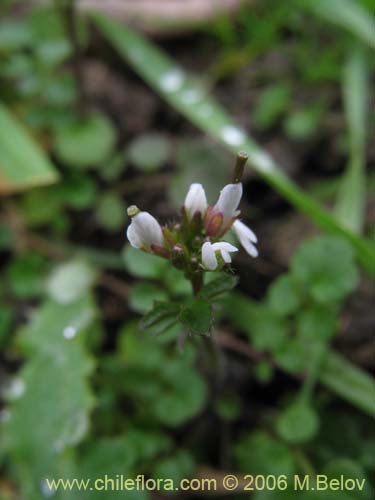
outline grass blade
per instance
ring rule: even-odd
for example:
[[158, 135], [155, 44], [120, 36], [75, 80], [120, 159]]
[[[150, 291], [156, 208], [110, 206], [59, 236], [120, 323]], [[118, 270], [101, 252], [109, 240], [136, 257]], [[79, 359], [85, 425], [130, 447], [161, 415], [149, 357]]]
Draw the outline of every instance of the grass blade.
[[240, 150], [244, 150], [249, 154], [251, 167], [268, 183], [298, 209], [309, 216], [315, 223], [323, 229], [342, 236], [351, 241], [357, 253], [359, 260], [369, 273], [375, 276], [375, 247], [368, 241], [359, 237], [340, 223], [314, 200], [302, 191], [293, 181], [288, 178], [276, 164], [269, 154], [261, 149], [258, 144], [237, 126], [233, 122], [224, 109], [211, 97], [204, 90], [195, 80], [187, 76], [169, 57], [153, 44], [129, 28], [101, 14], [93, 13], [92, 18], [97, 26], [116, 49], [154, 90], [158, 93], [173, 107], [199, 128], [224, 145], [229, 151], [236, 153]]
[[58, 180], [58, 175], [54, 167], [42, 150], [29, 136], [22, 126], [13, 116], [5, 106], [0, 103], [0, 194], [7, 194], [23, 190], [31, 187], [53, 183]]
[[346, 172], [342, 178], [335, 210], [338, 221], [356, 233], [361, 233], [364, 224], [366, 189], [365, 164], [366, 125], [368, 98], [369, 93], [367, 60], [363, 49], [357, 47], [352, 53], [344, 69], [343, 76], [343, 96], [349, 133], [350, 157]]
[[330, 22], [338, 25], [346, 29], [369, 46], [375, 49], [375, 20], [371, 13], [357, 1], [353, 0], [302, 0], [301, 5], [305, 6], [315, 14], [320, 17]]

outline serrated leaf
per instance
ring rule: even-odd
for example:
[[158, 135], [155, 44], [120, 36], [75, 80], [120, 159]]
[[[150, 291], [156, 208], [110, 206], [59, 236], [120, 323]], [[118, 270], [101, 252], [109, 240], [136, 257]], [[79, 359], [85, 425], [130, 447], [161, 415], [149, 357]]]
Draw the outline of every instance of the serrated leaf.
[[212, 309], [210, 304], [201, 299], [197, 299], [190, 302], [187, 306], [183, 306], [180, 312], [179, 318], [180, 322], [184, 325], [193, 333], [201, 334], [205, 334], [209, 333], [212, 327], [213, 318], [212, 313]]
[[178, 322], [178, 316], [180, 308], [177, 304], [173, 304], [168, 302], [155, 302], [153, 309], [147, 314], [143, 317], [140, 323], [141, 330], [145, 330], [152, 329], [152, 331], [155, 335], [163, 332]]
[[[85, 349], [82, 332], [90, 326], [94, 317], [94, 309], [90, 299], [86, 297], [78, 302], [64, 306], [49, 301], [33, 314], [31, 323], [20, 332], [20, 341], [28, 356], [28, 360], [19, 373], [18, 378], [23, 385], [23, 391], [19, 391], [18, 397], [10, 406], [10, 418], [5, 424], [5, 448], [13, 460], [13, 469], [15, 476], [22, 479], [21, 484], [26, 499], [39, 500], [45, 489], [44, 478], [65, 477], [72, 473], [73, 464], [67, 450], [80, 442], [87, 432], [89, 414], [93, 404], [93, 399], [88, 383], [88, 378], [93, 368], [92, 362]], [[63, 499], [65, 493], [58, 493], [54, 498]]]
[[4, 105], [0, 102], [0, 194], [7, 194], [19, 191], [40, 185], [50, 184], [57, 181], [58, 177], [57, 171], [43, 151], [35, 141], [30, 137], [25, 129]]
[[204, 285], [204, 286], [198, 295], [203, 299], [208, 301], [212, 301], [218, 299], [223, 295], [229, 292], [236, 286], [238, 282], [238, 278], [231, 275], [225, 274]]

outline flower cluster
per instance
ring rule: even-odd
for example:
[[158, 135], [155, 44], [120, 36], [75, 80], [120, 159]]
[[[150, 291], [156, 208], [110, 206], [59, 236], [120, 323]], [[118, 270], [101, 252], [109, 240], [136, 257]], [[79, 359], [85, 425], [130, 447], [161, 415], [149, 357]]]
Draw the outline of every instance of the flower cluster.
[[231, 254], [238, 251], [238, 248], [222, 239], [229, 230], [233, 230], [237, 238], [248, 254], [253, 257], [257, 257], [258, 253], [256, 246], [257, 238], [253, 231], [237, 218], [240, 213], [238, 208], [242, 195], [243, 189], [241, 181], [227, 185], [223, 188], [215, 205], [211, 206], [208, 205], [205, 191], [202, 185], [196, 183], [191, 185], [184, 202], [181, 222], [161, 227], [155, 218], [147, 212], [140, 211], [136, 206], [129, 207], [128, 214], [132, 219], [127, 231], [127, 237], [133, 247], [170, 259], [174, 266], [185, 271], [186, 275], [193, 281], [194, 274], [204, 271], [213, 271], [221, 269], [231, 263], [232, 259]]

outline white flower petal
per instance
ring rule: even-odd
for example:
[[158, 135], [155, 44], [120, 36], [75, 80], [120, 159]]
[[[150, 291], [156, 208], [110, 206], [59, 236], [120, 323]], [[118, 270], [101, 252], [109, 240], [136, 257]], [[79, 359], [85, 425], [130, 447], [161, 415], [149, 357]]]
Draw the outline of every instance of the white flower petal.
[[190, 218], [192, 218], [196, 212], [200, 212], [204, 216], [207, 210], [208, 205], [205, 191], [202, 185], [198, 183], [195, 183], [190, 186], [189, 190], [185, 199], [184, 206], [187, 213]]
[[221, 250], [221, 254], [223, 259], [226, 263], [230, 263], [232, 260], [232, 259], [229, 253], [224, 250]]
[[241, 182], [234, 184], [229, 184], [224, 187], [221, 192], [218, 200], [213, 210], [223, 213], [224, 223], [225, 223], [230, 219], [234, 217], [239, 213], [237, 209], [241, 199], [243, 190]]
[[221, 242], [219, 242], [212, 244], [212, 246], [215, 251], [218, 250], [229, 252], [236, 252], [239, 250], [235, 246], [227, 242], [223, 241]]
[[128, 226], [127, 231], [127, 237], [130, 243], [133, 247], [138, 249], [142, 247], [142, 242], [138, 235], [133, 223], [132, 223]]
[[132, 218], [131, 224], [128, 229], [127, 235], [130, 242], [134, 247], [139, 248], [143, 247], [148, 248], [153, 245], [163, 246], [164, 241], [161, 227], [155, 218], [147, 212], [140, 212]]
[[244, 238], [248, 239], [254, 243], [257, 243], [258, 241], [257, 237], [253, 231], [246, 225], [242, 222], [238, 220], [236, 220], [232, 226], [238, 238]]
[[218, 266], [218, 264], [216, 256], [213, 247], [210, 242], [205, 242], [202, 247], [202, 262], [204, 267], [209, 270], [215, 270]]
[[243, 240], [245, 241], [241, 241], [241, 243], [244, 248], [249, 255], [253, 257], [258, 257], [259, 253], [255, 245], [248, 240]]

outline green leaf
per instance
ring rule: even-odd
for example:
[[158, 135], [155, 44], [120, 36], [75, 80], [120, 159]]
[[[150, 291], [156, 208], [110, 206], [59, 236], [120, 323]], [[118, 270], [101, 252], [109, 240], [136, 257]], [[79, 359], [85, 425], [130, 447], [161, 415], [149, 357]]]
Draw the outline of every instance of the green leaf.
[[257, 349], [275, 351], [282, 345], [288, 333], [288, 326], [286, 322], [272, 311], [271, 309], [265, 306], [258, 306], [257, 311], [253, 314], [251, 319], [248, 323], [247, 332], [252, 341], [253, 344]]
[[369, 79], [366, 55], [361, 47], [353, 50], [344, 68], [343, 81], [343, 93], [346, 116], [349, 131], [350, 147], [350, 157], [348, 166], [340, 184], [335, 210], [337, 218], [341, 223], [356, 233], [361, 233], [364, 225], [366, 200], [366, 177], [365, 168], [366, 164], [365, 151], [367, 132], [367, 117], [369, 94]]
[[153, 278], [157, 279], [162, 277], [169, 266], [167, 262], [159, 257], [139, 250], [134, 248], [129, 244], [124, 247], [123, 256], [126, 270], [133, 276], [139, 278]]
[[335, 335], [338, 322], [337, 311], [331, 307], [326, 307], [319, 305], [312, 305], [300, 312], [297, 319], [297, 333], [301, 340], [307, 344], [321, 341], [323, 342], [327, 342]]
[[[106, 477], [115, 479], [121, 475], [123, 475], [130, 479], [136, 477], [135, 468], [139, 459], [139, 450], [133, 437], [133, 432], [131, 431], [122, 436], [110, 437], [98, 439], [92, 442], [81, 458], [79, 470], [82, 478], [89, 479], [93, 482], [99, 478]], [[147, 491], [130, 490], [126, 492], [126, 497], [130, 500], [145, 500], [150, 498]], [[103, 496], [103, 491], [80, 491], [80, 497], [83, 500], [100, 500]], [[117, 500], [120, 492], [110, 489], [105, 494], [107, 500]], [[147, 433], [143, 439], [147, 439]]]
[[231, 394], [225, 394], [217, 400], [215, 407], [216, 412], [220, 418], [226, 421], [233, 421], [237, 419], [241, 416], [242, 405], [241, 400], [237, 395]]
[[371, 416], [375, 416], [375, 403], [374, 398], [375, 388], [375, 384], [370, 375], [354, 365], [338, 354], [331, 351], [327, 354], [324, 362], [321, 367], [320, 380], [325, 385], [345, 399]]
[[[73, 465], [70, 451], [87, 434], [89, 414], [93, 406], [93, 399], [88, 384], [88, 378], [93, 370], [92, 362], [85, 349], [83, 332], [91, 325], [94, 317], [94, 309], [90, 300], [86, 297], [78, 302], [64, 307], [49, 301], [33, 314], [31, 323], [20, 332], [20, 343], [28, 355], [28, 359], [19, 373], [18, 378], [23, 390], [18, 390], [18, 398], [10, 404], [10, 417], [5, 424], [5, 448], [11, 457], [13, 473], [18, 478], [23, 497], [38, 500], [41, 496], [41, 487], [45, 487], [44, 481], [46, 477], [66, 477], [72, 474]], [[55, 495], [60, 500], [64, 498], [64, 492]]]
[[44, 283], [43, 282], [46, 269], [46, 259], [39, 254], [29, 253], [30, 254], [17, 257], [10, 264], [8, 270], [8, 278], [10, 282], [10, 287], [12, 292], [16, 297], [25, 298], [36, 297], [42, 295], [44, 287]]
[[256, 125], [260, 128], [265, 129], [273, 125], [276, 121], [287, 109], [289, 105], [291, 97], [291, 90], [287, 84], [283, 83], [277, 83], [265, 89], [260, 95], [252, 112], [252, 117]]
[[238, 278], [235, 276], [227, 274], [223, 274], [204, 285], [202, 289], [198, 295], [203, 299], [209, 301], [213, 301], [219, 298], [232, 290], [236, 286], [238, 282]]
[[297, 401], [282, 411], [276, 423], [277, 433], [284, 439], [289, 442], [294, 444], [309, 441], [315, 437], [319, 428], [319, 420], [317, 415], [313, 408], [303, 401]]
[[317, 131], [322, 114], [322, 109], [315, 107], [311, 108], [301, 109], [293, 112], [287, 116], [284, 122], [284, 128], [289, 137], [297, 141], [302, 141], [308, 139]]
[[31, 42], [32, 38], [32, 34], [29, 28], [25, 22], [17, 20], [11, 19], [2, 19], [0, 26], [0, 46], [3, 51], [13, 51], [24, 48]]
[[194, 470], [195, 463], [192, 455], [187, 451], [182, 449], [177, 451], [170, 456], [157, 461], [153, 469], [152, 474], [153, 477], [159, 479], [172, 479], [175, 484], [177, 484], [183, 479], [191, 476]]
[[[97, 26], [120, 53], [142, 77], [152, 87], [172, 106], [180, 112], [199, 128], [220, 142], [232, 153], [237, 154], [239, 149], [246, 151], [251, 159], [251, 166], [268, 183], [286, 198], [290, 203], [309, 216], [319, 227], [344, 237], [350, 241], [356, 250], [362, 264], [368, 272], [375, 276], [375, 269], [372, 263], [375, 258], [375, 247], [369, 242], [359, 237], [337, 222], [335, 218], [295, 185], [283, 172], [269, 155], [257, 145], [255, 141], [251, 138], [231, 120], [223, 108], [219, 106], [206, 90], [171, 61], [165, 53], [126, 26], [95, 12], [92, 17]], [[180, 205], [182, 196], [175, 198]]]
[[293, 256], [291, 266], [292, 274], [297, 281], [309, 288], [309, 292], [312, 298], [320, 303], [338, 302], [342, 300], [356, 288], [358, 281], [358, 273], [354, 263], [354, 257], [352, 247], [344, 240], [329, 236], [325, 236], [306, 241], [301, 245]]
[[0, 130], [2, 131], [0, 135], [0, 194], [7, 194], [30, 188], [35, 186], [53, 183], [58, 180], [58, 175], [55, 169], [43, 151], [29, 136], [27, 132], [19, 122], [12, 115], [2, 103], [0, 103]]
[[295, 313], [299, 308], [304, 298], [304, 291], [292, 277], [290, 274], [284, 274], [273, 281], [267, 292], [267, 302], [270, 308], [276, 313], [282, 316], [286, 316]]
[[56, 267], [51, 274], [47, 282], [47, 290], [50, 297], [62, 304], [67, 304], [75, 301], [85, 295], [92, 285], [93, 285], [96, 278], [96, 270], [86, 262], [82, 260], [72, 260], [72, 261], [61, 264]]
[[128, 153], [129, 160], [139, 169], [143, 171], [153, 171], [159, 169], [164, 166], [168, 159], [170, 147], [169, 139], [161, 134], [143, 134], [131, 142], [129, 146]]
[[358, 2], [354, 0], [301, 0], [300, 4], [305, 6], [317, 15], [325, 19], [329, 22], [339, 25], [346, 29], [371, 47], [375, 49], [375, 21], [371, 13]]
[[323, 474], [327, 475], [329, 479], [336, 479], [343, 475], [343, 476], [357, 479], [360, 481], [364, 479], [364, 487], [362, 491], [355, 491], [356, 498], [366, 500], [364, 499], [372, 498], [373, 490], [369, 481], [362, 467], [355, 461], [348, 458], [337, 458], [328, 463], [324, 468], [322, 472]]
[[169, 328], [178, 322], [179, 317], [178, 316], [180, 308], [177, 304], [166, 302], [156, 302], [152, 310], [141, 319], [140, 326], [142, 330], [147, 330], [152, 329], [152, 331], [155, 335], [162, 333]]
[[293, 474], [295, 467], [293, 456], [286, 445], [274, 439], [266, 433], [262, 431], [257, 431], [250, 434], [245, 434], [238, 443], [235, 448], [235, 455], [240, 469], [246, 473], [266, 475], [271, 474], [276, 475], [288, 475]]
[[127, 217], [126, 210], [126, 206], [120, 195], [110, 192], [103, 194], [100, 198], [96, 207], [96, 217], [100, 226], [101, 226], [108, 231], [115, 232], [120, 230], [125, 224]]
[[192, 301], [187, 305], [182, 307], [179, 317], [179, 319], [183, 325], [184, 325], [188, 328], [190, 332], [200, 334], [205, 334], [209, 333], [212, 327], [212, 321], [213, 321], [211, 305], [203, 300], [199, 298]]
[[132, 309], [137, 312], [142, 314], [150, 311], [153, 307], [155, 301], [160, 301], [167, 300], [168, 297], [165, 291], [161, 290], [160, 286], [156, 285], [152, 283], [142, 282], [143, 283], [138, 283], [131, 287], [129, 295], [129, 304]]
[[56, 153], [63, 162], [70, 166], [81, 168], [97, 167], [102, 165], [110, 156], [113, 151], [116, 139], [116, 133], [112, 124], [106, 116], [98, 113], [93, 113], [86, 118], [78, 122], [71, 123], [57, 129], [55, 137], [55, 147]]

